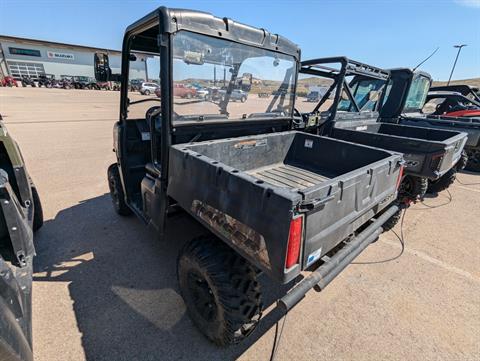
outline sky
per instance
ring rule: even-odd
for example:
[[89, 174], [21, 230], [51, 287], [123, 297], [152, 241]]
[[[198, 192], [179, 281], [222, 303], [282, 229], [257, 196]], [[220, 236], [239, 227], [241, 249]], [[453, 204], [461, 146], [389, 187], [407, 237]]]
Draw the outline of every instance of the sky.
[[159, 6], [166, 6], [199, 10], [209, 12], [219, 17], [229, 17], [246, 24], [263, 28], [287, 37], [302, 48], [302, 59], [342, 55], [363, 62], [385, 68], [400, 67], [414, 67], [438, 47], [437, 53], [420, 68], [430, 73], [435, 80], [448, 80], [457, 51], [452, 45], [459, 44], [468, 44], [461, 53], [452, 79], [480, 78], [480, 0], [363, 0], [345, 0], [289, 1], [285, 0], [201, 1], [99, 0], [39, 0], [33, 1], [11, 0], [0, 0], [0, 34], [76, 44], [103, 48], [120, 49], [125, 28]]

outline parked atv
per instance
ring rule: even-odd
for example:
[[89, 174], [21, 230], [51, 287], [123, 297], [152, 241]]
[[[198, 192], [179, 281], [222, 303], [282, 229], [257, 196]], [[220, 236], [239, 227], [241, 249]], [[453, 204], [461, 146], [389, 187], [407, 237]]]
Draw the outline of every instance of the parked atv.
[[[398, 152], [403, 154], [406, 162], [398, 199], [400, 203], [408, 203], [423, 198], [427, 190], [429, 181], [436, 181], [450, 172], [460, 159], [466, 139], [466, 134], [453, 131], [446, 131], [378, 122], [380, 105], [390, 78], [390, 71], [385, 70], [343, 57], [303, 60], [300, 73], [333, 80], [333, 82], [318, 104], [309, 112], [302, 114], [308, 131], [323, 135]], [[320, 110], [329, 98], [333, 91], [335, 95], [333, 101], [324, 112]]]
[[29, 76], [23, 75], [21, 81], [22, 87], [28, 87], [26, 86], [36, 87], [35, 81], [31, 78]]
[[[263, 295], [257, 276], [261, 271], [278, 283], [285, 284], [305, 273], [302, 280], [277, 302], [282, 313], [291, 310], [312, 288], [321, 291], [371, 243], [379, 237], [386, 221], [398, 211], [398, 205], [392, 205], [402, 173], [402, 156], [398, 153], [292, 130], [292, 125], [297, 121], [293, 113], [300, 49], [286, 38], [232, 20], [194, 11], [161, 7], [128, 27], [124, 36], [122, 57], [124, 74], [112, 74], [107, 53], [95, 55], [95, 74], [98, 81], [121, 80], [120, 117], [114, 128], [116, 162], [107, 169], [108, 181], [114, 209], [120, 216], [135, 214], [168, 242], [165, 232], [169, 216], [180, 211], [187, 213], [205, 227], [205, 235], [186, 242], [177, 257], [177, 272], [180, 291], [192, 321], [205, 336], [219, 346], [237, 343], [249, 336], [259, 323], [263, 309]], [[162, 65], [159, 76], [161, 83], [160, 101], [155, 97], [134, 100], [125, 96], [130, 88], [128, 65], [138, 51], [157, 54]], [[222, 102], [206, 104], [198, 99], [187, 101], [175, 98], [174, 74], [180, 70], [184, 79], [196, 79], [211, 74], [208, 84], [216, 83], [211, 69], [222, 65], [227, 84]], [[232, 104], [230, 100], [239, 74], [254, 69], [254, 77], [270, 84], [280, 84], [277, 95], [261, 109], [248, 109], [248, 102]], [[139, 118], [137, 111], [148, 102], [153, 103], [144, 118]]]
[[26, 170], [18, 145], [6, 130], [0, 115], [0, 358], [8, 360], [33, 360], [32, 349], [32, 309], [31, 305], [32, 283], [32, 262], [35, 251], [33, 241], [33, 233], [43, 225], [43, 213], [37, 190]]
[[480, 118], [480, 96], [477, 94], [478, 88], [466, 85], [453, 85], [449, 86], [445, 86], [431, 87], [428, 93], [425, 104], [422, 112], [429, 115], [436, 115], [452, 117], [469, 117], [467, 118], [476, 117]]
[[75, 89], [88, 89], [91, 83], [89, 77], [83, 76], [73, 76], [73, 82], [72, 84]]
[[43, 86], [47, 88], [53, 88], [55, 85], [55, 76], [52, 74], [40, 74], [38, 78], [38, 87], [42, 87]]
[[[480, 172], [480, 119], [474, 116], [470, 117], [465, 115], [460, 117], [456, 117], [441, 115], [432, 115], [428, 114], [428, 109], [433, 109], [429, 104], [425, 105], [432, 80], [430, 74], [419, 71], [413, 71], [407, 68], [391, 69], [391, 76], [389, 86], [391, 90], [388, 97], [385, 98], [383, 107], [380, 112], [381, 121], [409, 125], [420, 126], [426, 128], [465, 132], [468, 136], [465, 146], [465, 154], [462, 158], [463, 161], [459, 163], [457, 169], [460, 170], [464, 167], [468, 171]], [[455, 169], [444, 176], [443, 179], [431, 185], [432, 192], [436, 192], [452, 183], [455, 179]], [[469, 95], [469, 98], [476, 102], [475, 98]], [[442, 88], [436, 87], [437, 91]], [[422, 109], [426, 109], [426, 114]], [[414, 98], [415, 102], [410, 101]]]
[[3, 87], [18, 87], [18, 83], [17, 82], [13, 77], [9, 76], [6, 76], [1, 79], [0, 84]]

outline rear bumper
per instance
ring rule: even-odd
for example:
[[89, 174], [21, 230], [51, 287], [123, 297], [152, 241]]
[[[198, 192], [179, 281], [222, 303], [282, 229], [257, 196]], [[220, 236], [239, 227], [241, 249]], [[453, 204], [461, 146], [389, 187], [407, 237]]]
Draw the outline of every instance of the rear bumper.
[[315, 288], [316, 291], [321, 291], [337, 276], [371, 243], [381, 234], [383, 230], [382, 225], [393, 215], [400, 209], [397, 205], [392, 205], [380, 216], [374, 221], [364, 230], [349, 242], [333, 256], [326, 261], [285, 295], [278, 302], [277, 307], [286, 312], [296, 305], [305, 295], [310, 289]]

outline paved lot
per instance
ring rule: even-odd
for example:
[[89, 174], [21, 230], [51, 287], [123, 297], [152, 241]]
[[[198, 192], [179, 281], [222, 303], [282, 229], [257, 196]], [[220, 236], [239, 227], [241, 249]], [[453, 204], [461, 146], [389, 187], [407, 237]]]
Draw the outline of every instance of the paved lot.
[[[190, 322], [179, 294], [175, 273], [176, 254], [183, 243], [199, 230], [189, 219], [177, 219], [170, 224], [168, 242], [162, 243], [135, 218], [121, 218], [114, 213], [107, 192], [106, 169], [113, 160], [111, 130], [118, 113], [118, 93], [112, 92], [21, 88], [8, 89], [0, 88], [0, 113], [21, 146], [31, 174], [36, 182], [43, 200], [46, 222], [36, 237], [37, 256], [35, 262], [33, 309], [34, 348], [37, 361], [76, 360], [269, 360], [278, 314], [267, 314], [261, 326], [246, 343], [226, 349], [216, 348], [206, 341]], [[451, 201], [443, 194], [415, 206], [406, 213], [403, 229], [407, 248], [399, 259], [386, 261], [400, 253], [400, 245], [392, 231], [382, 236], [380, 241], [372, 245], [321, 294], [312, 292], [288, 315], [276, 360], [480, 360], [480, 175], [462, 174], [458, 177], [463, 184], [457, 183], [451, 188]], [[271, 304], [282, 291], [263, 278], [267, 304]]]

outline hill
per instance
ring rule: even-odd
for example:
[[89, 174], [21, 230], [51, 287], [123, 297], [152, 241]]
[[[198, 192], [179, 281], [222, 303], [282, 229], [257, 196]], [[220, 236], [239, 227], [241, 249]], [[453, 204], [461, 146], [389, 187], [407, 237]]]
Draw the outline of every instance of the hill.
[[[466, 84], [467, 85], [478, 87], [480, 88], [480, 78], [470, 78], [472, 79], [457, 80], [453, 80], [449, 83], [452, 85]], [[447, 81], [434, 81], [433, 84], [433, 86], [439, 86], [446, 85], [447, 83]]]

